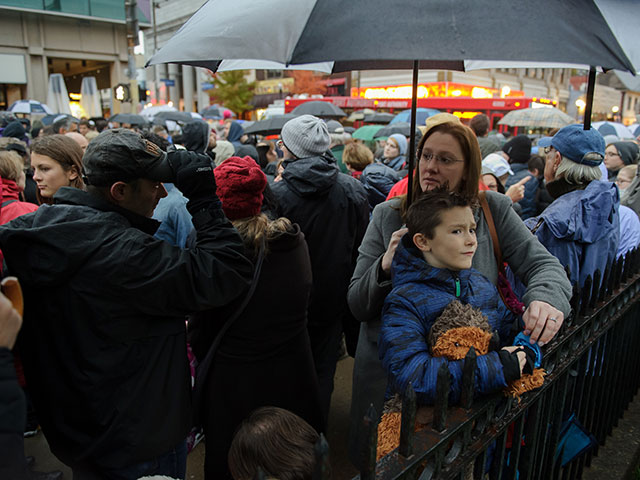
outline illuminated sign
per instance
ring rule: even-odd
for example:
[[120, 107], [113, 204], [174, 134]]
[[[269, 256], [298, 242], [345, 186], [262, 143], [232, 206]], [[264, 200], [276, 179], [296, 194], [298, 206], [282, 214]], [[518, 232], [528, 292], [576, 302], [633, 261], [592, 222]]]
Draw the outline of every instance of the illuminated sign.
[[[503, 87], [501, 90], [487, 87], [448, 82], [433, 82], [425, 84], [420, 84], [417, 88], [417, 99], [432, 98], [455, 97], [488, 98], [523, 97], [525, 92]], [[397, 86], [388, 86], [357, 88], [351, 89], [351, 96], [369, 99], [412, 99], [412, 85], [399, 85]]]
[[465, 112], [459, 111], [453, 111], [452, 114], [462, 119], [470, 119], [481, 113], [482, 112], [470, 111], [463, 111]]

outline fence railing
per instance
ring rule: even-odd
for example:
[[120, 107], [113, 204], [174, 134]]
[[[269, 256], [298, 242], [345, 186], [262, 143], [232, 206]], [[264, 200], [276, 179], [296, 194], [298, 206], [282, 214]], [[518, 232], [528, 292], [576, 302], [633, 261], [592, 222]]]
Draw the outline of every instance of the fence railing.
[[557, 338], [544, 349], [543, 367], [547, 373], [544, 385], [537, 390], [523, 395], [519, 403], [500, 394], [473, 400], [473, 373], [475, 369], [475, 355], [472, 350], [465, 359], [461, 404], [448, 406], [449, 374], [446, 364], [439, 373], [433, 423], [426, 429], [414, 433], [416, 406], [415, 395], [410, 388], [403, 397], [400, 446], [376, 463], [378, 413], [371, 408], [365, 421], [368, 431], [368, 444], [363, 448], [365, 462], [358, 478], [363, 480], [386, 479], [484, 478], [487, 472], [490, 479], [517, 478], [521, 480], [546, 478], [580, 479], [583, 470], [597, 453], [598, 446], [562, 466], [565, 446], [558, 448], [563, 422], [571, 413], [602, 446], [636, 392], [640, 383], [640, 357], [636, 349], [640, 342], [640, 322], [638, 318], [640, 294], [640, 255], [635, 251], [613, 263], [601, 279], [600, 272], [596, 272], [593, 279], [588, 278], [582, 290], [576, 288], [572, 301], [572, 314], [565, 321]]
[[[448, 405], [449, 373], [445, 365], [439, 373], [433, 421], [425, 430], [414, 432], [416, 409], [415, 393], [410, 387], [403, 397], [400, 446], [376, 463], [377, 431], [380, 414], [371, 407], [364, 420], [367, 430], [367, 444], [363, 446], [363, 465], [360, 474], [353, 480], [448, 479], [484, 478], [497, 479], [579, 479], [625, 411], [640, 385], [640, 317], [640, 252], [635, 250], [609, 267], [603, 276], [598, 272], [586, 281], [582, 289], [574, 288], [572, 311], [554, 340], [544, 348], [543, 368], [548, 372], [543, 386], [522, 396], [519, 402], [499, 394], [473, 400], [473, 376], [476, 358], [472, 350], [465, 359], [461, 401], [459, 405]], [[558, 448], [563, 422], [572, 413], [586, 430], [595, 437], [598, 445], [563, 465], [566, 445]], [[326, 440], [322, 436], [316, 446], [317, 466], [313, 480], [331, 479]]]

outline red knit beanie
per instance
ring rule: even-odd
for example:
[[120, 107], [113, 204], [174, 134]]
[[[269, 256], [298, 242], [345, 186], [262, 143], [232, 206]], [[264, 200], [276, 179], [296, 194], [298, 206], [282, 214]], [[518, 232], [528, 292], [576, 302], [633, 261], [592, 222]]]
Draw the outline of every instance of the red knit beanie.
[[243, 158], [232, 156], [214, 169], [217, 188], [217, 194], [221, 201], [224, 212], [229, 220], [234, 220], [259, 215], [263, 199], [263, 192], [267, 183], [266, 177], [255, 160], [248, 156]]

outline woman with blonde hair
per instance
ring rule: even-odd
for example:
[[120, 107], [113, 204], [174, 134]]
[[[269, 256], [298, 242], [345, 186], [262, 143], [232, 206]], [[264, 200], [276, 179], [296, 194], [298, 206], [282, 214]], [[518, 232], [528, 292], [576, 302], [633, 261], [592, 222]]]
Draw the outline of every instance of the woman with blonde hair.
[[384, 202], [391, 189], [401, 178], [400, 174], [393, 169], [381, 163], [375, 163], [373, 154], [365, 145], [353, 142], [345, 146], [343, 154], [343, 161], [352, 176], [359, 179], [365, 188], [369, 204], [371, 211], [378, 204]]
[[[261, 406], [275, 406], [289, 410], [300, 416], [316, 429], [322, 428], [323, 421], [320, 407], [317, 381], [307, 328], [307, 310], [311, 289], [311, 266], [306, 241], [298, 225], [285, 218], [271, 220], [261, 212], [266, 176], [255, 161], [248, 157], [231, 157], [214, 169], [218, 194], [225, 213], [243, 238], [248, 256], [254, 258], [256, 265], [261, 265], [254, 289], [244, 309], [239, 310], [237, 305], [223, 311], [209, 311], [198, 315], [189, 323], [190, 341], [197, 359], [202, 362], [219, 331], [223, 330], [213, 361], [204, 381], [203, 416], [205, 435], [205, 479], [229, 479], [227, 456], [235, 430], [252, 411]], [[224, 327], [225, 319], [235, 318], [232, 323]]]
[[40, 203], [52, 204], [55, 193], [62, 187], [71, 187], [84, 189], [84, 183], [81, 178], [83, 153], [81, 147], [72, 139], [62, 134], [55, 134], [37, 138], [31, 145], [31, 165], [33, 169], [33, 178], [38, 187], [37, 198]]

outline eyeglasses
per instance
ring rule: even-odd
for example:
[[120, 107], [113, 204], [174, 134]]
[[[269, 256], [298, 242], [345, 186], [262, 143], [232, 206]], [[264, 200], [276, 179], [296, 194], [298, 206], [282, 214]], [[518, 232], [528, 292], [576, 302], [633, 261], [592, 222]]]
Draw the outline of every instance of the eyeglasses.
[[433, 159], [435, 159], [436, 163], [444, 167], [450, 167], [459, 162], [464, 162], [464, 160], [457, 159], [432, 153], [433, 152], [423, 152], [421, 159], [428, 163]]
[[278, 140], [276, 143], [276, 145], [281, 151], [284, 148], [286, 148], [282, 140]]
[[545, 155], [549, 153], [550, 153], [550, 152], [553, 147], [550, 145], [545, 147], [544, 146], [544, 151]]
[[620, 154], [618, 152], [610, 151], [606, 151], [605, 154], [605, 156], [612, 157], [616, 156], [620, 157]]

